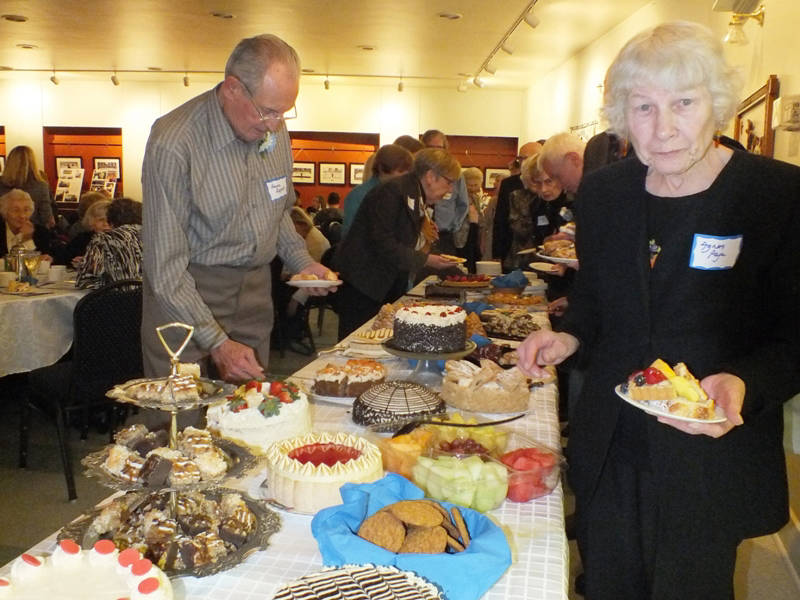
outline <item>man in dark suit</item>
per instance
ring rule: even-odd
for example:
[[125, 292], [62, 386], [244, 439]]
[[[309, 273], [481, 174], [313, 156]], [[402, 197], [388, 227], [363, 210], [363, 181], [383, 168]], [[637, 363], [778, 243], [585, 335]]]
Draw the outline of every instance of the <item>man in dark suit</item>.
[[34, 202], [28, 193], [19, 189], [13, 189], [0, 197], [0, 256], [5, 256], [15, 245], [22, 245], [31, 250], [38, 249], [42, 254], [46, 254], [50, 251], [51, 234], [45, 227], [33, 224], [31, 218], [34, 211]]
[[[510, 209], [510, 197], [513, 192], [523, 188], [520, 175], [516, 174], [503, 179], [498, 190], [497, 202], [493, 226], [492, 251], [493, 258], [502, 261], [510, 251], [512, 236], [509, 219]], [[520, 147], [517, 158], [521, 163], [524, 159], [537, 153], [541, 150], [542, 146], [539, 142], [528, 142]]]
[[460, 164], [446, 150], [429, 148], [416, 153], [411, 172], [388, 180], [367, 194], [347, 235], [338, 248], [334, 260], [334, 265], [344, 283], [339, 292], [339, 339], [343, 338], [377, 313], [383, 303], [396, 301], [408, 288], [410, 275], [425, 266], [438, 269], [452, 267], [454, 263], [436, 254], [429, 254], [429, 244], [433, 239], [433, 229], [427, 209], [452, 191], [454, 183], [460, 175]]

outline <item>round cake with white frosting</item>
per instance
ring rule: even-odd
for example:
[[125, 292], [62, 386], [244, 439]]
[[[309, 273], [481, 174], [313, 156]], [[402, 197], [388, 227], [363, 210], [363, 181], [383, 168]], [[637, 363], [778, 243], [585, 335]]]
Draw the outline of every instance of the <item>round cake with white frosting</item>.
[[47, 598], [57, 598], [61, 600], [116, 600], [123, 597], [132, 600], [171, 600], [173, 596], [170, 581], [162, 571], [132, 548], [119, 552], [110, 540], [99, 540], [91, 550], [82, 550], [73, 540], [61, 540], [51, 556], [23, 554], [13, 562], [10, 577], [0, 577], [0, 598], [18, 600], [41, 600]]
[[342, 503], [339, 488], [345, 483], [368, 483], [383, 477], [382, 459], [379, 449], [366, 439], [345, 433], [311, 433], [303, 436], [277, 442], [270, 447], [267, 453], [267, 489], [272, 500], [294, 511], [304, 513], [315, 513], [321, 509]]
[[274, 442], [308, 433], [311, 429], [311, 420], [307, 395], [293, 384], [278, 381], [268, 382], [258, 382], [254, 381], [240, 387], [224, 401], [209, 406], [206, 417], [208, 428], [223, 437], [248, 446], [254, 453], [263, 454]]
[[405, 306], [395, 313], [391, 345], [399, 350], [422, 353], [446, 353], [464, 350], [466, 338], [466, 313], [460, 306], [444, 305]]
[[353, 403], [352, 418], [354, 422], [360, 425], [373, 425], [385, 423], [394, 423], [408, 420], [412, 418], [443, 413], [446, 408], [445, 402], [432, 390], [422, 385], [406, 381], [392, 381], [376, 385], [360, 395]]

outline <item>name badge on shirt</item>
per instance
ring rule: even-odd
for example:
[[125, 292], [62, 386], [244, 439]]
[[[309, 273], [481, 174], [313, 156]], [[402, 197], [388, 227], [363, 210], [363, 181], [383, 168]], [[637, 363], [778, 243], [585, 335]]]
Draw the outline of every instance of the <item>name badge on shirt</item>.
[[689, 264], [691, 268], [706, 270], [721, 270], [733, 268], [741, 249], [743, 235], [717, 236], [701, 234], [694, 234]]
[[285, 176], [283, 176], [266, 181], [267, 190], [272, 201], [276, 201], [286, 197], [287, 193], [287, 180]]
[[416, 203], [415, 199], [411, 197], [407, 197], [407, 203], [408, 207], [412, 212], [413, 213], [415, 209], [415, 205]]
[[537, 226], [545, 226], [549, 225], [549, 221], [547, 217], [544, 215], [539, 215], [537, 219]]

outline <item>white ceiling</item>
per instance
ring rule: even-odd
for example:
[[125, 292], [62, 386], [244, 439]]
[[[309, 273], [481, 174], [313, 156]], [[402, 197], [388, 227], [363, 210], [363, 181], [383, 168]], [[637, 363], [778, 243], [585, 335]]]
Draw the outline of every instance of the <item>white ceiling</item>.
[[[176, 72], [222, 72], [228, 54], [239, 39], [264, 32], [275, 33], [293, 45], [300, 55], [303, 67], [315, 71], [311, 76], [403, 77], [406, 85], [456, 84], [475, 72], [529, 5], [531, 0], [368, 0], [3, 0], [0, 4], [0, 15], [17, 14], [29, 17], [23, 24], [0, 19], [0, 66], [17, 70], [72, 71], [79, 70], [118, 71], [121, 79], [136, 76], [128, 71], [146, 71], [150, 66]], [[536, 75], [549, 71], [649, 2], [649, 0], [537, 0], [534, 10], [541, 23], [535, 30], [521, 22], [509, 39], [515, 53], [511, 56], [499, 51], [494, 62], [497, 70], [488, 85], [500, 89], [525, 89]], [[456, 21], [436, 16], [443, 11], [463, 15]], [[215, 11], [232, 14], [233, 18], [223, 19], [210, 16]], [[33, 44], [36, 49], [20, 49], [16, 44]], [[358, 45], [374, 46], [374, 51], [361, 50]]]

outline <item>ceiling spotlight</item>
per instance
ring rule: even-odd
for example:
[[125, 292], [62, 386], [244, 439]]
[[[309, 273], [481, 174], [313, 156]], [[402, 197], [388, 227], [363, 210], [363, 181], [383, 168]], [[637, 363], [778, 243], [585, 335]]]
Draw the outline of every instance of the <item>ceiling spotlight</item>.
[[114, 72], [111, 77], [110, 79], [114, 86], [119, 86], [120, 84], [120, 82], [117, 76], [116, 72]]
[[531, 11], [525, 16], [524, 21], [532, 28], [536, 28], [540, 23], [540, 19]]
[[509, 55], [513, 55], [514, 50], [513, 46], [511, 46], [506, 40], [501, 46], [501, 50], [507, 54]]
[[185, 75], [183, 79], [183, 84], [185, 87], [189, 87], [190, 83], [190, 80], [187, 72]]
[[485, 81], [479, 77], [476, 76], [473, 80], [473, 84], [477, 87], [482, 88], [486, 85]]
[[491, 63], [487, 63], [485, 67], [484, 68], [485, 71], [493, 76], [496, 72], [496, 66], [495, 66]]
[[329, 90], [330, 88], [330, 82], [328, 78], [326, 76], [326, 79], [324, 81], [324, 88], [325, 90]]
[[53, 75], [50, 77], [50, 81], [55, 85], [59, 85], [59, 80], [56, 75], [55, 72], [56, 71], [53, 71]]
[[404, 86], [402, 80], [398, 82], [397, 89], [398, 92], [403, 92]]

